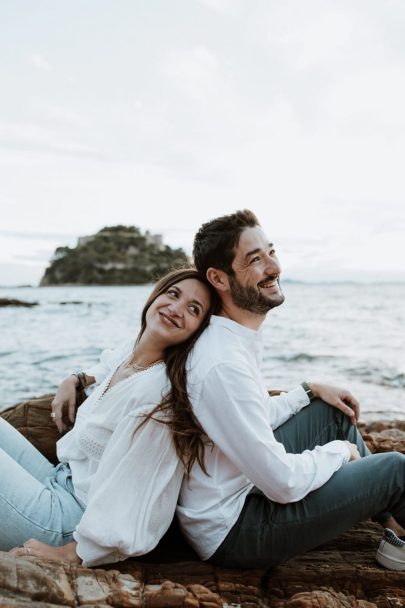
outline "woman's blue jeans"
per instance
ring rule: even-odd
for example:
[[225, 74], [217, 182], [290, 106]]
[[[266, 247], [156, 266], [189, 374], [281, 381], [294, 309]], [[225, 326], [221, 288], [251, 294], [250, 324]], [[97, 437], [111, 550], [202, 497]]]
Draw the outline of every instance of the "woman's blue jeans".
[[370, 455], [356, 427], [350, 424], [350, 419], [335, 408], [329, 406], [320, 400], [316, 400], [274, 431], [275, 438], [284, 445], [288, 453], [299, 453], [335, 439], [341, 439], [356, 443], [362, 458], [344, 465], [320, 488], [308, 494], [303, 500], [287, 504], [280, 504], [272, 501], [255, 487], [248, 496], [239, 518], [221, 545], [210, 559], [213, 563], [226, 567], [268, 568], [329, 541], [354, 525], [371, 517], [382, 522], [391, 514], [405, 528], [405, 455], [395, 452]]
[[80, 520], [85, 507], [75, 499], [69, 464], [53, 465], [22, 435], [4, 419], [0, 418], [0, 550], [8, 550], [19, 545], [32, 538], [57, 546], [65, 544], [73, 540], [72, 534]]

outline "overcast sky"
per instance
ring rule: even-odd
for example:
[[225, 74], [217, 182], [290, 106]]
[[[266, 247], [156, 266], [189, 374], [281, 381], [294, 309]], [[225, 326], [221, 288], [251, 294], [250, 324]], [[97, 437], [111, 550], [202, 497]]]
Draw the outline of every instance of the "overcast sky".
[[203, 221], [247, 206], [255, 211], [279, 252], [285, 276], [297, 279], [405, 280], [405, 2], [401, 0], [40, 0], [3, 0], [0, 5], [0, 61], [1, 81], [0, 112], [0, 284], [37, 283], [57, 245], [75, 245], [78, 236], [93, 233], [106, 225], [130, 224], [164, 235], [165, 243], [191, 251], [193, 235]]

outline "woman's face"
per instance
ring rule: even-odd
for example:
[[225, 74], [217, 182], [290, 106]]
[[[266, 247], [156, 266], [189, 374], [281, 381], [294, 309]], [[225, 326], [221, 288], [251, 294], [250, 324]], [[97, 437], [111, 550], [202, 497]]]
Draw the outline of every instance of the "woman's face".
[[208, 288], [202, 283], [196, 279], [184, 279], [169, 287], [166, 292], [157, 297], [146, 313], [146, 331], [153, 334], [155, 339], [159, 339], [164, 347], [174, 345], [185, 341], [200, 327], [208, 311], [210, 304], [210, 294]]

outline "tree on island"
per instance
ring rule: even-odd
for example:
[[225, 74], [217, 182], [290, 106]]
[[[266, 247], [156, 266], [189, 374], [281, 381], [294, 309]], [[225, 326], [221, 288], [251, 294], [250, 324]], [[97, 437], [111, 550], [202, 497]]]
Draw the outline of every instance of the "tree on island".
[[163, 244], [161, 235], [152, 235], [147, 231], [143, 235], [138, 227], [118, 225], [105, 227], [94, 235], [79, 238], [76, 248], [64, 247], [57, 247], [49, 265], [39, 285], [41, 286], [71, 284], [86, 285], [96, 285], [143, 284], [156, 281], [160, 277], [174, 267], [178, 267], [187, 263], [187, 257], [182, 249], [173, 249]]

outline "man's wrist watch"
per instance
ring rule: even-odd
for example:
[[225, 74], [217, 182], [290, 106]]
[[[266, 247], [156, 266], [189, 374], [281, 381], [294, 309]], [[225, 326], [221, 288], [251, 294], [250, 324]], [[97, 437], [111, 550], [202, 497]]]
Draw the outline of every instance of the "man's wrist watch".
[[312, 390], [307, 382], [302, 382], [301, 385], [308, 397], [310, 401], [311, 402], [314, 398], [315, 400], [315, 396], [312, 391]]

